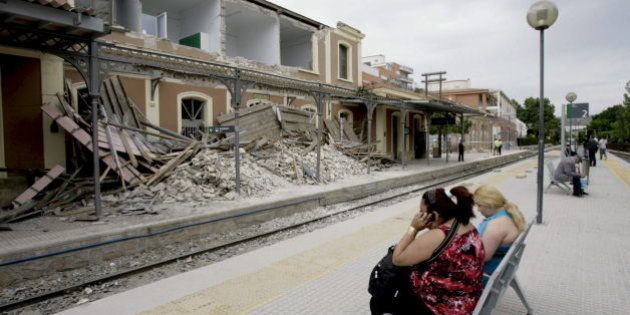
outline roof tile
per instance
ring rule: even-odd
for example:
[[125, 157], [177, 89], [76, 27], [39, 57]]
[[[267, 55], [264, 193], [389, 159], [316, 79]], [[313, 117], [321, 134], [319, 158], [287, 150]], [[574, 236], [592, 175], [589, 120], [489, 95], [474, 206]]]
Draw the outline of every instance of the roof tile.
[[70, 0], [23, 0], [32, 3], [37, 3], [42, 5], [60, 9], [71, 12], [76, 12], [88, 15], [94, 16], [95, 14], [94, 10], [90, 8], [80, 8], [74, 6], [74, 1]]

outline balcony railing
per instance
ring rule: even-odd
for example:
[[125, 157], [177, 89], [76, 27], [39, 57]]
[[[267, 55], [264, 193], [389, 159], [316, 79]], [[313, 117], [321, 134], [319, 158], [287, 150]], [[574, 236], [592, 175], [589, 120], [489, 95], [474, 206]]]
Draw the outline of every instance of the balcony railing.
[[410, 66], [400, 65], [400, 71], [405, 72], [409, 74], [413, 74], [414, 72], [413, 68], [409, 67]]

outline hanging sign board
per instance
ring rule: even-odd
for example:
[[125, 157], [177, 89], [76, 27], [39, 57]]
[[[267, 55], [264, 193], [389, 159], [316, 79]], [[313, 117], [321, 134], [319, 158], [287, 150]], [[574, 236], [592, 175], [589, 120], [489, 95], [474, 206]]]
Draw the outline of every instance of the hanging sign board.
[[576, 103], [574, 104], [569, 104], [567, 107], [567, 118], [585, 118], [589, 117], [589, 103]]
[[438, 125], [454, 125], [455, 123], [455, 118], [451, 116], [447, 117], [441, 117], [431, 118], [431, 125], [437, 126]]

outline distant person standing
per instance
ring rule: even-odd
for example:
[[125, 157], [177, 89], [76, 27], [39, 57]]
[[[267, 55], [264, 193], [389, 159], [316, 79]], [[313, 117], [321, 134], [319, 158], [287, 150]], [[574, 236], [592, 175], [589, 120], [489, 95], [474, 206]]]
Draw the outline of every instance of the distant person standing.
[[502, 140], [500, 139], [498, 139], [498, 155], [502, 155]]
[[603, 160], [603, 156], [604, 158], [605, 156], [607, 161], [607, 139], [603, 138], [599, 140], [599, 146], [600, 160]]
[[461, 137], [458, 146], [458, 151], [459, 155], [458, 156], [458, 160], [459, 162], [463, 162], [464, 160], [464, 150], [465, 152], [464, 139], [462, 138]]
[[596, 167], [596, 153], [598, 149], [598, 143], [593, 136], [591, 136], [588, 141], [587, 145], [590, 163], [590, 166]]
[[499, 153], [499, 145], [500, 145], [498, 137], [497, 139], [496, 137], [493, 143], [493, 155], [498, 155]]

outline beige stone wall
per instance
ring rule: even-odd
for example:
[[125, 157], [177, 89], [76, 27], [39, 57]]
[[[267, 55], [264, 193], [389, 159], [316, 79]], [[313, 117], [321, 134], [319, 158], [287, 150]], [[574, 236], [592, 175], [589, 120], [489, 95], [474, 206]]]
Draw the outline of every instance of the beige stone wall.
[[[333, 31], [330, 32], [330, 43], [331, 81], [332, 84], [353, 88], [361, 85], [359, 81], [359, 74], [361, 61], [359, 55], [359, 43], [349, 38], [344, 37]], [[352, 65], [349, 70], [349, 80], [340, 79], [339, 74], [339, 44], [345, 44], [350, 48], [349, 55], [351, 60], [348, 62]]]
[[[42, 103], [49, 103], [60, 104], [56, 93], [64, 93], [63, 80], [63, 61], [61, 58], [47, 54], [43, 54], [40, 59], [41, 61], [41, 75]], [[59, 132], [55, 133], [50, 132], [53, 121], [48, 115], [41, 113], [43, 117], [43, 128], [44, 160], [45, 168], [51, 168], [57, 165], [66, 166], [65, 141], [65, 132], [59, 127]]]
[[[32, 104], [38, 108], [44, 103], [49, 102], [55, 104], [59, 104], [56, 94], [58, 92], [63, 92], [63, 60], [55, 56], [35, 51], [0, 46], [0, 54], [4, 54], [38, 59], [40, 64], [39, 74], [41, 82], [39, 89], [36, 93], [40, 94], [38, 104]], [[52, 119], [40, 111], [34, 111], [32, 115], [42, 115], [38, 118], [41, 122], [41, 135], [43, 143], [37, 144], [34, 152], [42, 152], [43, 165], [38, 167], [50, 168], [56, 165], [66, 166], [65, 145], [65, 136], [63, 131], [55, 133], [51, 132]], [[5, 153], [4, 142], [4, 135], [2, 135], [0, 142], [1, 152]], [[6, 157], [2, 154], [2, 160], [0, 165], [6, 166]], [[3, 100], [4, 104], [10, 100]], [[4, 125], [0, 129], [4, 131]], [[4, 114], [2, 121], [6, 116]]]

